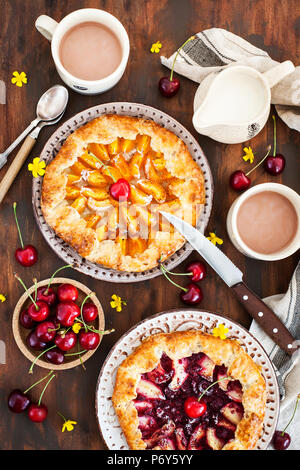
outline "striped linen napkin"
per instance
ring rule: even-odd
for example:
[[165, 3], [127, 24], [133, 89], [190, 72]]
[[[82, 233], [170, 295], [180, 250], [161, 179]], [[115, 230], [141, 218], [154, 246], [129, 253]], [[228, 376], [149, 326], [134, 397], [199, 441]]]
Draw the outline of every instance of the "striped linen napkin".
[[[264, 72], [278, 65], [266, 52], [252, 45], [240, 37], [223, 29], [216, 28], [212, 28], [196, 34], [194, 39], [187, 43], [180, 52], [175, 63], [174, 71], [194, 81], [199, 83], [209, 74], [220, 70], [233, 64], [248, 65], [262, 72]], [[300, 132], [300, 65], [294, 71], [271, 89], [272, 103], [276, 105], [277, 112], [281, 119], [291, 128]], [[161, 56], [161, 63], [171, 69], [175, 58], [176, 50], [172, 56], [168, 58]]]

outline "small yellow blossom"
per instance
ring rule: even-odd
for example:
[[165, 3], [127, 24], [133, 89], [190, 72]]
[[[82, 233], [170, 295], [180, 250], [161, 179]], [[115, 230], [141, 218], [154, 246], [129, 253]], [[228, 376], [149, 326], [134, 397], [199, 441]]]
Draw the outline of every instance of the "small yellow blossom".
[[212, 332], [213, 336], [218, 337], [223, 340], [224, 338], [225, 340], [228, 333], [229, 329], [224, 326], [226, 325], [222, 324], [219, 324], [218, 327], [215, 327]]
[[77, 423], [76, 421], [66, 420], [63, 425], [62, 428], [62, 432], [66, 431], [64, 430], [71, 431], [74, 429], [74, 425], [78, 424]]
[[243, 157], [243, 160], [247, 162], [249, 160], [250, 163], [252, 164], [254, 160], [254, 154], [251, 147], [249, 146], [248, 148], [246, 147], [243, 148], [243, 150], [245, 154]]
[[21, 87], [23, 86], [23, 82], [25, 84], [27, 84], [27, 77], [25, 73], [23, 72], [20, 73], [16, 71], [13, 72], [13, 76], [11, 79], [11, 83], [15, 84], [16, 86]]
[[156, 41], [158, 42], [152, 44], [151, 49], [151, 53], [159, 53], [162, 46], [162, 45], [160, 41]]
[[6, 301], [6, 296], [2, 294], [0, 294], [0, 300], [2, 303]]
[[205, 237], [215, 245], [217, 244], [221, 245], [223, 244], [223, 240], [221, 238], [217, 237], [215, 233], [211, 232], [210, 232], [208, 237]]
[[32, 172], [33, 177], [43, 176], [45, 173], [45, 169], [46, 165], [44, 161], [41, 161], [39, 157], [37, 157], [33, 159], [33, 162], [28, 164], [28, 170]]
[[78, 323], [74, 323], [74, 325], [72, 327], [73, 332], [77, 334], [78, 334], [82, 327], [81, 323], [77, 322]]
[[122, 304], [127, 305], [125, 301], [122, 300], [120, 296], [118, 296], [115, 294], [113, 294], [111, 298], [112, 299], [110, 303], [111, 307], [116, 309], [117, 312], [121, 312], [122, 310]]

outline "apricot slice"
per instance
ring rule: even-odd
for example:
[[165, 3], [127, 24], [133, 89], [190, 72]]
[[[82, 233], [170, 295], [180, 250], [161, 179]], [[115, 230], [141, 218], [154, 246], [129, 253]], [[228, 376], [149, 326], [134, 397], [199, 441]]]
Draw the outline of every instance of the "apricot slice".
[[67, 181], [67, 185], [71, 185], [76, 182], [80, 181], [80, 179], [79, 175], [72, 174], [68, 174], [67, 177], [68, 178]]
[[71, 187], [67, 186], [66, 189], [66, 199], [74, 200], [80, 197], [81, 193], [80, 194], [80, 189], [75, 187]]
[[90, 185], [96, 187], [102, 187], [107, 185], [107, 180], [103, 174], [98, 170], [93, 170], [89, 172], [87, 176], [87, 180]]
[[108, 151], [109, 155], [115, 155], [119, 153], [120, 153], [120, 140], [118, 137], [116, 140], [109, 144], [107, 146]]
[[149, 150], [150, 146], [151, 137], [147, 135], [141, 135], [139, 134], [136, 138], [136, 146], [138, 150], [145, 154]]
[[85, 217], [86, 223], [87, 221], [86, 227], [94, 229], [97, 225], [101, 218], [99, 215], [95, 214], [89, 214], [89, 215]]
[[128, 153], [130, 152], [136, 147], [135, 140], [127, 139], [122, 139], [120, 146], [121, 151], [124, 153]]
[[128, 254], [131, 256], [135, 256], [135, 255], [143, 253], [147, 247], [147, 240], [140, 238], [129, 238], [128, 241]]
[[79, 157], [79, 159], [85, 163], [86, 165], [95, 169], [98, 169], [102, 167], [102, 164], [92, 153], [86, 152], [84, 154]]
[[98, 188], [92, 188], [84, 187], [86, 188], [82, 188], [81, 192], [84, 196], [93, 198], [94, 199], [97, 201], [100, 201], [108, 198], [109, 196], [108, 192], [106, 189]]
[[152, 199], [152, 196], [146, 193], [139, 189], [134, 185], [130, 185], [131, 190], [131, 194], [130, 198], [132, 203], [137, 204], [146, 205], [150, 203]]
[[72, 204], [71, 206], [75, 209], [76, 209], [79, 214], [81, 214], [84, 210], [85, 209], [87, 204], [87, 199], [83, 196], [79, 196], [81, 197], [76, 198]]
[[112, 166], [102, 167], [102, 174], [105, 175], [105, 176], [109, 182], [114, 182], [121, 178], [122, 178], [122, 176], [119, 170], [115, 167]]
[[90, 169], [90, 167], [86, 165], [84, 165], [81, 161], [77, 161], [70, 168], [72, 172], [78, 175], [81, 175], [83, 171], [86, 171]]
[[101, 200], [96, 200], [91, 197], [90, 197], [87, 202], [88, 208], [96, 212], [103, 211], [113, 207], [114, 204], [110, 198], [108, 198]]
[[153, 182], [160, 182], [161, 180], [154, 166], [152, 159], [151, 154], [148, 154], [146, 157], [144, 167], [146, 178]]
[[166, 198], [166, 192], [162, 185], [158, 184], [160, 183], [155, 183], [146, 179], [142, 179], [137, 182], [139, 188], [141, 189], [146, 193], [153, 196], [153, 197], [158, 203], [162, 203], [165, 202]]
[[120, 155], [115, 156], [113, 160], [113, 162], [115, 166], [119, 171], [121, 173], [122, 177], [128, 181], [133, 178], [132, 172], [131, 174], [130, 168], [128, 164], [123, 156], [119, 154]]
[[108, 151], [105, 145], [96, 143], [92, 143], [88, 145], [88, 150], [89, 150], [97, 157], [102, 161], [107, 162], [111, 159], [110, 158], [108, 152]]
[[138, 152], [136, 152], [132, 157], [129, 162], [129, 165], [130, 171], [133, 177], [138, 178], [140, 178], [141, 174], [141, 168], [143, 163], [144, 157], [144, 156], [142, 153]]

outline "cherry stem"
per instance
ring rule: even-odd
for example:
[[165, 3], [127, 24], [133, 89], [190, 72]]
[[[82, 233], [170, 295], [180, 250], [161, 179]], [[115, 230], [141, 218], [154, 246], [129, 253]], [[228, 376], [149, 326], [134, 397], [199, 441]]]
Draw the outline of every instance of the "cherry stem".
[[52, 379], [56, 377], [56, 376], [57, 375], [53, 374], [48, 381], [45, 386], [44, 389], [43, 389], [38, 402], [38, 406], [40, 406], [42, 398], [49, 384], [52, 380]]
[[267, 148], [267, 152], [266, 154], [260, 162], [255, 166], [250, 171], [246, 173], [246, 177], [247, 176], [252, 172], [259, 166], [260, 166], [262, 162], [263, 164], [263, 162], [268, 156], [270, 152], [271, 148], [270, 144]]
[[71, 353], [65, 354], [65, 357], [70, 356], [80, 355], [85, 353], [86, 351], [87, 353], [87, 350], [83, 350], [75, 353]]
[[19, 236], [19, 238], [21, 245], [22, 249], [24, 249], [24, 245], [20, 229], [17, 216], [16, 211], [17, 203], [15, 202], [14, 201], [13, 206], [15, 221], [16, 223]]
[[281, 434], [281, 436], [283, 436], [285, 432], [291, 423], [294, 418], [298, 405], [300, 397], [300, 394], [298, 394], [295, 405], [293, 413], [288, 423], [285, 427]]
[[174, 80], [173, 79], [173, 75], [175, 63], [179, 53], [180, 53], [181, 50], [187, 43], [196, 38], [196, 36], [192, 36], [186, 40], [179, 49], [178, 49], [173, 62], [171, 71], [170, 76], [170, 81]]
[[188, 292], [188, 289], [185, 288], [179, 285], [172, 280], [170, 278], [167, 274], [168, 271], [166, 269], [163, 264], [159, 261], [159, 266], [161, 271], [168, 281], [176, 287], [184, 291], [184, 292]]
[[57, 346], [55, 345], [52, 346], [47, 349], [43, 351], [36, 357], [32, 363], [30, 368], [29, 370], [29, 374], [32, 374], [33, 372], [34, 365], [36, 364], [37, 360], [47, 352], [50, 350], [55, 348]]
[[53, 370], [51, 370], [47, 375], [38, 381], [33, 384], [27, 389], [23, 392], [24, 394], [28, 393], [31, 389], [43, 381], [47, 378], [53, 373]]
[[272, 115], [274, 126], [274, 142], [273, 157], [277, 156], [276, 155], [277, 138], [276, 125], [276, 120], [275, 115]]
[[110, 334], [115, 331], [115, 329], [107, 330], [98, 330], [96, 329], [92, 326], [87, 325], [84, 321], [78, 318], [75, 320], [77, 321], [84, 324], [86, 328], [85, 332], [86, 331], [89, 330], [96, 333], [104, 335], [106, 335]]
[[74, 267], [72, 266], [74, 265], [70, 264], [59, 268], [55, 271], [51, 277], [46, 289], [44, 293], [47, 295], [48, 293], [48, 291], [50, 287], [53, 280], [53, 279], [58, 272], [64, 269], [70, 267]]
[[58, 410], [57, 412], [57, 413], [64, 421], [65, 423], [67, 420]]
[[200, 402], [202, 398], [208, 390], [216, 384], [224, 380], [235, 380], [230, 377], [225, 377], [223, 378], [218, 380], [209, 385], [200, 396], [198, 399], [199, 403]]
[[192, 272], [184, 273], [177, 273], [170, 271], [164, 266], [163, 267], [164, 271], [169, 274], [176, 276], [192, 276], [193, 274]]
[[84, 320], [83, 315], [83, 307], [89, 297], [90, 298], [94, 293], [92, 292], [88, 294], [84, 299], [81, 305], [81, 310], [80, 308], [81, 316], [80, 314], [81, 318], [81, 322], [83, 323], [86, 333], [88, 328]]
[[35, 303], [37, 299], [37, 280], [35, 277], [33, 280], [35, 287]]
[[108, 166], [103, 163], [95, 154], [88, 150], [88, 153], [94, 157], [101, 165], [105, 168], [109, 175], [112, 179], [115, 184], [116, 180], [113, 176], [109, 169], [108, 170]]
[[20, 282], [23, 287], [25, 291], [28, 295], [32, 302], [34, 304], [37, 311], [39, 310], [39, 308], [36, 302], [31, 295], [28, 290], [26, 286], [20, 277], [16, 274], [15, 275], [16, 279]]

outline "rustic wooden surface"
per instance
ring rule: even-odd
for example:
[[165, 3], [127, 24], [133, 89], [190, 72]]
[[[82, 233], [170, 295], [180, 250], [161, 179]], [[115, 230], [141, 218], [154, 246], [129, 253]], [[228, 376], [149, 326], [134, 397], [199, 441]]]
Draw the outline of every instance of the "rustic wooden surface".
[[[207, 156], [211, 166], [215, 185], [215, 201], [209, 227], [224, 239], [223, 251], [245, 272], [245, 279], [251, 288], [263, 297], [285, 291], [297, 261], [297, 255], [278, 262], [260, 262], [244, 257], [232, 246], [226, 234], [225, 223], [227, 211], [237, 195], [229, 188], [228, 177], [233, 170], [247, 167], [241, 158], [243, 145], [223, 145], [196, 134], [191, 125], [193, 98], [197, 84], [181, 77], [181, 92], [172, 99], [162, 98], [157, 89], [158, 78], [168, 73], [160, 64], [159, 55], [148, 52], [152, 43], [160, 40], [163, 45], [162, 53], [168, 56], [191, 34], [214, 26], [228, 29], [266, 50], [278, 61], [290, 59], [298, 64], [300, 53], [300, 0], [256, 0], [109, 0], [5, 0], [1, 0], [0, 33], [0, 77], [7, 85], [7, 104], [0, 106], [0, 150], [6, 148], [34, 117], [36, 104], [41, 94], [52, 85], [60, 82], [51, 57], [49, 44], [34, 28], [35, 19], [41, 14], [47, 14], [58, 20], [75, 9], [86, 7], [103, 8], [118, 17], [127, 29], [131, 43], [131, 53], [126, 73], [115, 88], [100, 96], [88, 97], [71, 92], [65, 120], [81, 110], [100, 103], [119, 101], [141, 102], [158, 108], [176, 118], [195, 135]], [[6, 365], [0, 365], [0, 449], [105, 449], [98, 430], [94, 407], [95, 386], [100, 368], [111, 347], [122, 334], [138, 321], [160, 311], [181, 306], [177, 290], [161, 277], [136, 284], [120, 285], [97, 281], [75, 272], [64, 272], [94, 289], [103, 304], [107, 326], [117, 328], [114, 334], [104, 338], [100, 348], [87, 364], [87, 371], [80, 368], [59, 373], [44, 396], [49, 412], [48, 420], [40, 425], [31, 424], [26, 415], [12, 415], [7, 409], [6, 398], [9, 391], [15, 387], [23, 389], [45, 374], [43, 370], [36, 370], [34, 376], [28, 376], [29, 363], [17, 348], [12, 335], [11, 322], [13, 309], [23, 290], [13, 277], [16, 270], [29, 286], [34, 275], [40, 280], [46, 278], [62, 264], [43, 239], [34, 220], [31, 202], [31, 177], [26, 164], [0, 207], [0, 256], [2, 268], [0, 291], [7, 295], [7, 301], [0, 305], [0, 339], [6, 343]], [[278, 121], [278, 150], [286, 156], [287, 166], [282, 176], [277, 178], [269, 176], [259, 168], [253, 176], [253, 184], [271, 181], [281, 182], [299, 191], [299, 134]], [[248, 327], [251, 320], [237, 303], [225, 284], [209, 269], [207, 278], [202, 284], [204, 295], [201, 308], [228, 315]], [[24, 241], [35, 245], [39, 253], [39, 262], [32, 268], [21, 268], [14, 259], [14, 249], [19, 246], [17, 231], [14, 223], [12, 205], [14, 201], [18, 202], [19, 215]], [[251, 143], [258, 155], [262, 155], [266, 146], [272, 139], [272, 126], [270, 118], [268, 124]], [[79, 422], [73, 433], [60, 433], [61, 422], [56, 410]], [[28, 84], [19, 89], [10, 83], [13, 70], [24, 71], [28, 74]], [[37, 156], [48, 138], [55, 129], [50, 127], [43, 129], [29, 160]], [[109, 301], [113, 292], [127, 300], [127, 306], [120, 314], [110, 308]], [[191, 260], [199, 257], [191, 254]], [[37, 389], [32, 396], [38, 396]]]

